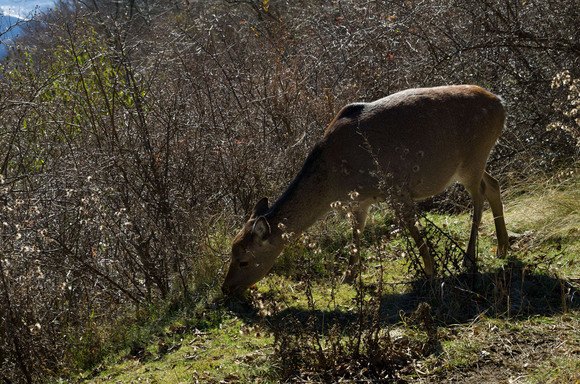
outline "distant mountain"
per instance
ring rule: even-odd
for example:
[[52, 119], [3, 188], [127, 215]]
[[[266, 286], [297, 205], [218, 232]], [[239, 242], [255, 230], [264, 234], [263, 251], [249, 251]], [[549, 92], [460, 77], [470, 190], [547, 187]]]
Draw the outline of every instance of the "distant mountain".
[[7, 50], [7, 46], [14, 38], [23, 33], [23, 31], [21, 27], [25, 20], [11, 15], [5, 15], [0, 12], [0, 57], [6, 56]]

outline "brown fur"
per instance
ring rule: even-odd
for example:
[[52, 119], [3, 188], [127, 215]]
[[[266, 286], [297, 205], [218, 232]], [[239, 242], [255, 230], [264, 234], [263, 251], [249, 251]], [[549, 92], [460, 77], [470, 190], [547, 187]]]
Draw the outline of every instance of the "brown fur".
[[[503, 257], [509, 247], [498, 182], [484, 170], [490, 152], [501, 133], [505, 120], [505, 110], [499, 98], [477, 86], [464, 85], [430, 88], [409, 89], [370, 103], [356, 103], [344, 107], [328, 127], [320, 141], [316, 144], [299, 173], [281, 197], [268, 209], [267, 199], [260, 201], [250, 219], [233, 241], [230, 267], [223, 286], [224, 291], [229, 293], [246, 288], [263, 278], [273, 265], [291, 234], [301, 234], [329, 209], [332, 202], [350, 200], [348, 194], [356, 190], [358, 195], [355, 207], [355, 241], [364, 226], [368, 207], [374, 202], [387, 198], [396, 201], [395, 208], [403, 226], [407, 227], [418, 246], [428, 275], [433, 275], [433, 260], [426, 244], [414, 224], [412, 201], [423, 199], [441, 192], [454, 181], [462, 183], [472, 197], [474, 205], [472, 228], [465, 261], [466, 266], [474, 269], [477, 231], [481, 217], [484, 197], [488, 199], [493, 212], [498, 240], [498, 253]], [[349, 260], [352, 267], [358, 263], [358, 253]], [[348, 270], [347, 279], [353, 278], [353, 270]]]

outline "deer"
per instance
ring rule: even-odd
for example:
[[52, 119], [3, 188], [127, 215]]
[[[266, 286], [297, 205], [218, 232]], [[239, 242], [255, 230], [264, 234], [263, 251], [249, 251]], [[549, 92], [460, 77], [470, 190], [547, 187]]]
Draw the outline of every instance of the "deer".
[[[352, 204], [353, 228], [353, 240], [358, 244], [365, 225], [369, 206], [387, 199], [394, 199], [397, 203], [393, 205], [399, 225], [409, 232], [423, 261], [423, 271], [431, 279], [435, 274], [435, 263], [426, 241], [417, 226], [413, 201], [419, 201], [441, 193], [454, 182], [462, 184], [471, 197], [473, 209], [470, 235], [463, 262], [463, 267], [475, 272], [477, 239], [485, 198], [493, 214], [497, 240], [497, 256], [504, 258], [509, 248], [509, 241], [505, 222], [499, 182], [485, 170], [489, 155], [501, 134], [506, 121], [506, 112], [501, 98], [475, 85], [453, 85], [436, 87], [407, 89], [372, 102], [353, 103], [343, 107], [326, 129], [322, 137], [314, 146], [296, 177], [273, 205], [269, 206], [267, 197], [258, 201], [249, 219], [232, 241], [230, 265], [221, 290], [226, 294], [243, 292], [266, 276], [293, 235], [300, 235], [331, 209], [333, 202], [355, 200], [356, 204]], [[345, 280], [350, 281], [356, 275], [361, 253], [356, 251], [351, 254]]]

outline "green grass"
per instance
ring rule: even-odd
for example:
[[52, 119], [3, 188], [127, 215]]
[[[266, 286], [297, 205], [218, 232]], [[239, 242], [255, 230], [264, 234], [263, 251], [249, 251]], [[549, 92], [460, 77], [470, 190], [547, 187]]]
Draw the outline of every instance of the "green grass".
[[273, 371], [270, 360], [266, 358], [272, 351], [272, 334], [265, 331], [259, 323], [249, 324], [239, 319], [236, 315], [223, 312], [214, 326], [203, 330], [181, 325], [176, 319], [163, 329], [158, 329], [146, 343], [122, 350], [114, 356], [109, 357], [109, 361], [91, 372], [87, 372], [85, 376], [94, 376], [91, 381], [96, 382], [134, 382], [138, 381], [172, 383], [195, 382], [196, 378], [201, 382], [218, 382], [236, 379], [244, 382], [257, 377], [264, 377]]
[[[514, 239], [510, 256], [506, 261], [495, 258], [495, 230], [490, 212], [485, 210], [478, 245], [479, 273], [473, 278], [452, 267], [452, 258], [460, 258], [469, 236], [470, 214], [448, 215], [429, 213], [419, 220], [429, 234], [440, 264], [448, 268], [432, 282], [417, 276], [408, 255], [413, 253], [404, 234], [392, 226], [394, 219], [386, 208], [373, 209], [369, 223], [363, 235], [362, 257], [364, 261], [360, 279], [353, 285], [340, 284], [350, 249], [349, 222], [340, 214], [332, 214], [291, 245], [279, 259], [273, 272], [249, 293], [246, 301], [227, 299], [217, 293], [220, 277], [206, 291], [204, 299], [150, 310], [148, 314], [127, 319], [118, 331], [108, 356], [101, 364], [77, 378], [95, 382], [156, 382], [160, 383], [207, 382], [273, 383], [289, 379], [319, 382], [347, 379], [370, 379], [380, 377], [409, 382], [454, 380], [469, 383], [517, 380], [532, 383], [564, 383], [577, 381], [580, 368], [580, 293], [580, 191], [577, 178], [555, 185], [540, 183], [506, 194], [505, 207], [507, 227]], [[415, 313], [423, 301], [430, 305], [429, 315]]]

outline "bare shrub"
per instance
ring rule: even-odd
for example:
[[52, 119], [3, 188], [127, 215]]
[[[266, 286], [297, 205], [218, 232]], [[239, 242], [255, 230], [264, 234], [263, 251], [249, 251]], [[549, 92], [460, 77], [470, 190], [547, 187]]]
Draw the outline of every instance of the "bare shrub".
[[549, 132], [554, 129], [561, 129], [568, 132], [576, 141], [576, 145], [580, 146], [580, 79], [576, 78], [573, 79], [569, 70], [566, 70], [557, 74], [552, 81], [551, 88], [559, 90], [561, 92], [551, 105], [558, 114], [560, 119], [550, 123], [546, 128]]
[[93, 366], [106, 352], [108, 337], [120, 312], [135, 311], [160, 301], [195, 297], [214, 288], [226, 256], [229, 236], [261, 196], [277, 196], [296, 173], [309, 150], [338, 110], [348, 102], [374, 99], [408, 87], [474, 82], [504, 96], [510, 113], [508, 130], [490, 160], [495, 173], [528, 174], [533, 166], [547, 170], [578, 155], [568, 136], [545, 130], [559, 89], [549, 87], [554, 73], [578, 66], [577, 6], [568, 0], [545, 3], [538, 1], [461, 2], [397, 1], [366, 2], [342, 1], [227, 1], [219, 2], [83, 2], [60, 2], [56, 11], [40, 15], [0, 67], [0, 255], [0, 359], [2, 380], [31, 380]]
[[280, 317], [274, 330], [276, 357], [280, 363], [282, 377], [289, 382], [334, 382], [346, 380], [396, 382], [402, 372], [412, 370], [410, 366], [413, 360], [433, 352], [437, 344], [437, 329], [433, 322], [430, 305], [422, 302], [411, 315], [403, 318], [415, 332], [411, 335], [400, 335], [384, 321], [381, 305], [384, 285], [381, 278], [370, 288], [360, 281], [356, 283], [356, 295], [352, 303], [355, 312], [343, 314], [338, 306], [322, 311], [314, 306], [311, 281], [306, 281], [305, 292], [308, 298], [308, 309], [298, 315], [290, 314], [275, 314]]

